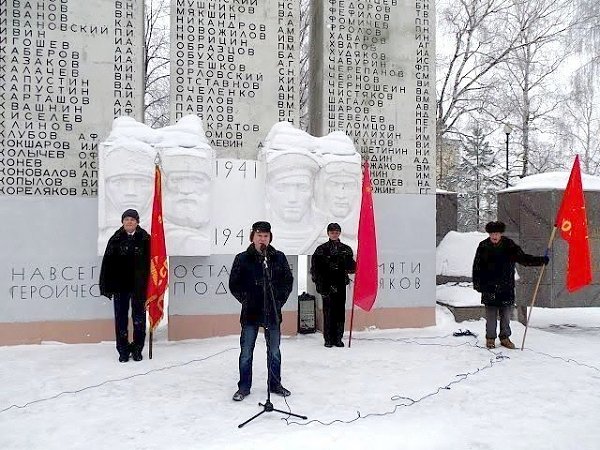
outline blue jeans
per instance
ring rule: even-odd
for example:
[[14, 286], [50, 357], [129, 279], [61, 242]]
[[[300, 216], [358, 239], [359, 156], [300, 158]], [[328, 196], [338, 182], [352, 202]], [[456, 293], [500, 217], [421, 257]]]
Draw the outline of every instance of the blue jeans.
[[[253, 353], [259, 329], [259, 325], [247, 324], [242, 326], [240, 341], [241, 352], [239, 358], [239, 365], [240, 379], [238, 383], [238, 389], [245, 394], [249, 394], [252, 384]], [[268, 372], [267, 381], [271, 389], [278, 388], [281, 384], [281, 366], [280, 341], [281, 333], [278, 325], [265, 329], [265, 337], [267, 344], [267, 364]]]

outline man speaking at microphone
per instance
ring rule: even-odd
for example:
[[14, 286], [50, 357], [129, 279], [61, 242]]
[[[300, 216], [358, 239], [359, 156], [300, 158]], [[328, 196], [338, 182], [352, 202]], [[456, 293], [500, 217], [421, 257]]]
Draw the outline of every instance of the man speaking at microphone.
[[253, 224], [250, 236], [252, 244], [243, 252], [236, 255], [231, 270], [229, 281], [229, 287], [232, 294], [242, 305], [240, 320], [241, 326], [239, 366], [240, 377], [237, 390], [233, 396], [233, 401], [240, 401], [250, 394], [252, 382], [252, 373], [253, 353], [259, 329], [263, 326], [267, 345], [267, 381], [271, 393], [286, 396], [290, 396], [290, 391], [283, 387], [281, 383], [280, 325], [282, 319], [281, 310], [292, 290], [293, 277], [285, 255], [270, 245], [272, 240], [271, 225], [263, 220]]

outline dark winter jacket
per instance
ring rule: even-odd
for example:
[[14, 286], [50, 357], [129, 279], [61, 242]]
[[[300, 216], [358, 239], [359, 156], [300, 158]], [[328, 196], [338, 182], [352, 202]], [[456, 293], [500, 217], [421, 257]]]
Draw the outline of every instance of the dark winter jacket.
[[109, 240], [102, 262], [99, 284], [101, 295], [111, 298], [116, 293], [133, 293], [136, 299], [145, 299], [150, 266], [150, 235], [138, 225], [134, 234], [130, 237], [123, 227], [119, 228]]
[[[232, 294], [242, 305], [240, 324], [265, 325], [275, 325], [281, 322], [281, 308], [286, 302], [292, 290], [293, 276], [285, 255], [270, 245], [266, 248], [268, 271], [271, 281], [272, 291], [275, 301], [275, 307], [278, 320], [276, 322], [273, 313], [271, 291], [267, 282], [265, 285], [264, 275], [263, 256], [255, 249], [254, 245], [250, 245], [247, 250], [236, 255], [231, 270], [229, 281], [229, 287]], [[265, 311], [265, 304], [264, 291], [265, 287], [267, 291], [267, 310]]]
[[488, 238], [481, 242], [477, 249], [473, 265], [473, 288], [482, 294], [482, 303], [491, 306], [502, 306], [514, 304], [515, 300], [514, 290], [515, 286], [515, 264], [518, 263], [525, 266], [540, 266], [546, 263], [546, 258], [525, 254], [521, 248], [511, 239], [502, 236], [500, 241], [496, 246]]
[[349, 279], [348, 274], [355, 272], [356, 265], [351, 247], [339, 241], [328, 240], [329, 241], [317, 247], [311, 259], [311, 267], [310, 271], [312, 279], [316, 286], [317, 292], [323, 295], [329, 294], [332, 286], [339, 289], [349, 284]]

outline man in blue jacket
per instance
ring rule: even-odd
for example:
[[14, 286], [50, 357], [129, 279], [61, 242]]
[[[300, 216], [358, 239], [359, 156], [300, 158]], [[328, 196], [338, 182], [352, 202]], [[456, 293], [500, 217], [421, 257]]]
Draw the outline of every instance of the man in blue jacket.
[[229, 287], [232, 294], [242, 305], [240, 320], [241, 326], [239, 366], [240, 377], [237, 390], [233, 397], [233, 401], [240, 401], [250, 394], [252, 382], [252, 371], [253, 353], [259, 329], [263, 326], [267, 345], [268, 386], [271, 392], [283, 396], [289, 396], [291, 392], [281, 385], [280, 323], [282, 319], [281, 310], [292, 290], [293, 278], [286, 256], [271, 245], [272, 238], [271, 225], [267, 222], [261, 221], [253, 224], [250, 239], [252, 243], [245, 251], [235, 256], [229, 279]]

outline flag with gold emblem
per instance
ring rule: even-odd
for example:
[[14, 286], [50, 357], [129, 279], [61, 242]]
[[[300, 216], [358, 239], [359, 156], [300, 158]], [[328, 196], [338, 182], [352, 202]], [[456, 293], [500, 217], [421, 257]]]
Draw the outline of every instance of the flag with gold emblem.
[[573, 292], [591, 283], [592, 279], [592, 271], [585, 203], [579, 160], [579, 156], [576, 156], [566, 189], [565, 189], [555, 224], [559, 231], [561, 236], [568, 244], [567, 281], [567, 288], [569, 292]]
[[148, 312], [150, 324], [150, 330], [153, 331], [163, 317], [164, 303], [164, 297], [168, 282], [168, 272], [167, 257], [163, 222], [162, 205], [161, 173], [158, 164], [155, 167], [155, 184], [152, 214], [151, 234], [150, 245], [150, 274], [147, 287], [147, 293], [146, 308]]

